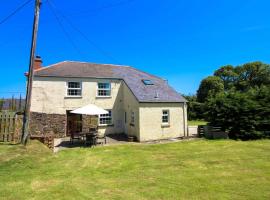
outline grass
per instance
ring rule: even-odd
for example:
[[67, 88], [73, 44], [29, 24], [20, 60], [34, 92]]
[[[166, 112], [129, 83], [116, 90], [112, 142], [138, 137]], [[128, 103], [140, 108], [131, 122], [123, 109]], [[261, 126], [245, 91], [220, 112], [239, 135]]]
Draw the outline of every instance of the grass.
[[0, 145], [0, 199], [102, 199], [210, 199], [270, 199], [270, 140], [244, 142], [227, 140], [212, 141], [204, 140], [198, 140], [174, 143], [149, 145], [150, 144], [112, 146], [106, 147], [69, 149], [53, 154], [45, 147], [34, 140], [26, 148], [20, 145]]
[[205, 125], [209, 122], [198, 120], [191, 120], [193, 121], [188, 121], [188, 125], [192, 126]]

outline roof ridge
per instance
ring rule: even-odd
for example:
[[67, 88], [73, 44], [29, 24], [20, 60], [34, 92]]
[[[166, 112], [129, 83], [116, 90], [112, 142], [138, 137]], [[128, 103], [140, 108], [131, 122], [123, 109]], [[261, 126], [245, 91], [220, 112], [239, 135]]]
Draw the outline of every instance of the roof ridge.
[[39, 69], [33, 70], [36, 72], [44, 70], [58, 65], [62, 63], [68, 62], [66, 61], [62, 61], [51, 65], [46, 66]]
[[105, 65], [117, 66], [122, 67], [130, 67], [128, 65], [124, 65], [114, 64], [108, 64], [104, 63], [106, 64], [102, 63], [88, 62], [76, 61], [75, 61], [68, 60], [63, 62], [67, 62], [80, 63], [90, 64], [103, 65]]
[[143, 71], [131, 66], [126, 66], [134, 70], [148, 75], [152, 77], [160, 79], [164, 81], [165, 80], [161, 77], [151, 74], [147, 72]]

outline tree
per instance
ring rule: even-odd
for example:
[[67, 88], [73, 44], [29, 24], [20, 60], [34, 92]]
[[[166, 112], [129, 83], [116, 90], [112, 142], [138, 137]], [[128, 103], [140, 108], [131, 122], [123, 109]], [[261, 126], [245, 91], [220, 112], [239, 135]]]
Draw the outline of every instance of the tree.
[[224, 91], [224, 85], [223, 81], [220, 77], [214, 76], [209, 76], [201, 81], [199, 88], [197, 92], [197, 96], [198, 102], [203, 103], [209, 98], [218, 94], [219, 93]]
[[0, 101], [0, 111], [4, 110], [3, 109], [4, 103], [4, 99], [3, 97]]
[[235, 68], [231, 65], [226, 65], [228, 66], [224, 66], [220, 68], [214, 72], [214, 76], [216, 76], [222, 79], [224, 84], [224, 89], [227, 90], [231, 89], [233, 86], [238, 77], [238, 75], [235, 71]]
[[251, 89], [246, 92], [232, 90], [226, 93], [220, 93], [216, 96], [209, 99], [206, 104], [207, 111], [206, 115], [206, 119], [213, 125], [222, 127], [222, 129], [228, 131], [231, 138], [237, 139], [237, 138], [245, 140], [252, 139], [256, 139], [264, 137], [269, 137], [268, 132], [270, 129], [270, 87], [263, 87], [259, 89], [257, 88]]
[[[252, 62], [241, 65], [235, 67], [230, 65], [224, 66], [214, 72], [214, 76], [210, 76], [202, 80], [197, 93], [197, 99], [200, 103], [201, 112], [203, 112], [206, 120], [215, 126], [220, 126], [224, 131], [228, 131], [231, 138], [239, 138], [244, 140], [251, 139], [256, 139], [266, 137], [270, 137], [270, 65], [259, 62]], [[190, 110], [192, 114], [200, 112], [195, 108], [197, 104], [195, 100], [190, 103]]]
[[19, 106], [18, 111], [21, 112], [22, 110], [22, 98], [20, 93], [19, 104]]
[[188, 116], [188, 120], [194, 120], [203, 119], [204, 117], [203, 115], [204, 111], [203, 104], [197, 101], [197, 99], [196, 95], [191, 95], [187, 96], [184, 96], [187, 100], [188, 101], [187, 104], [188, 105], [187, 110]]
[[9, 108], [10, 111], [16, 111], [17, 107], [16, 103], [16, 99], [14, 97], [13, 95], [10, 101]]
[[264, 64], [260, 62], [251, 62], [253, 63], [248, 63], [241, 66], [239, 66], [235, 68], [235, 72], [238, 74], [238, 78], [235, 84], [236, 88], [241, 91], [246, 91], [250, 89], [251, 88], [257, 87], [261, 87], [263, 85], [270, 85], [270, 66], [266, 64]]

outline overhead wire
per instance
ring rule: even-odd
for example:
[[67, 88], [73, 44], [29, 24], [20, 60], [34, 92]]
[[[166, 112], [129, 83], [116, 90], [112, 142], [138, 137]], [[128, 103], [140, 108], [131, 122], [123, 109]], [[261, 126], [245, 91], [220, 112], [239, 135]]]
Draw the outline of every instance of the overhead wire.
[[79, 49], [66, 29], [65, 28], [61, 20], [58, 16], [56, 10], [55, 11], [54, 7], [49, 0], [45, 1], [47, 2], [49, 6], [48, 6], [51, 11], [53, 14], [58, 24], [62, 30], [64, 34], [72, 46], [77, 52], [80, 56], [84, 57]]
[[[104, 56], [115, 62], [119, 63], [120, 62], [107, 52], [105, 51], [94, 42], [90, 40], [88, 36], [76, 26], [74, 24], [68, 17], [61, 12], [57, 9], [56, 8], [50, 0], [45, 1], [48, 3], [49, 7], [61, 29], [68, 40], [72, 46], [76, 51], [79, 55], [84, 57], [82, 53], [78, 47], [75, 43], [71, 36], [65, 28], [64, 25], [58, 15], [59, 14], [60, 15], [61, 15], [64, 20], [77, 32], [87, 41], [98, 51]], [[11, 13], [0, 21], [0, 25], [4, 23], [17, 13], [23, 8], [27, 5], [34, 0], [27, 0], [21, 5], [17, 8]], [[100, 10], [125, 4], [135, 0], [124, 0], [122, 1], [103, 6], [98, 9], [92, 10], [90, 11], [98, 11]], [[58, 10], [58, 14], [57, 15], [57, 11], [55, 10]]]
[[0, 22], [0, 25], [4, 23], [10, 19], [10, 18], [16, 14], [23, 8], [32, 1], [34, 0], [28, 0], [25, 2], [17, 8], [7, 16], [3, 18]]
[[76, 31], [86, 40], [97, 50], [106, 57], [107, 57], [113, 61], [119, 63], [119, 61], [107, 52], [105, 51], [101, 48], [95, 43], [87, 37], [88, 36], [84, 33], [77, 27], [66, 17], [63, 14], [63, 18], [69, 23], [72, 28]]
[[[60, 14], [65, 21], [76, 31], [87, 41], [97, 50], [104, 56], [117, 63], [120, 64], [118, 60], [116, 59], [111, 55], [107, 52], [105, 51], [94, 42], [87, 37], [87, 35], [81, 31], [78, 27], [75, 26], [71, 20], [69, 20], [67, 16], [66, 16], [61, 12], [57, 9], [59, 14]], [[47, 2], [49, 2], [52, 7], [52, 3], [51, 0], [47, 0]]]
[[10, 92], [0, 91], [0, 93], [9, 93], [7, 94], [17, 93], [15, 94], [26, 93], [24, 92]]
[[[79, 15], [89, 13], [93, 12], [92, 13], [100, 11], [106, 9], [115, 7], [127, 4], [131, 2], [135, 1], [137, 0], [124, 0], [120, 1], [117, 2], [113, 3], [112, 3], [98, 7], [98, 8], [86, 10], [78, 12], [77, 13], [81, 14]], [[77, 15], [75, 11], [74, 13], [70, 13], [69, 16]]]

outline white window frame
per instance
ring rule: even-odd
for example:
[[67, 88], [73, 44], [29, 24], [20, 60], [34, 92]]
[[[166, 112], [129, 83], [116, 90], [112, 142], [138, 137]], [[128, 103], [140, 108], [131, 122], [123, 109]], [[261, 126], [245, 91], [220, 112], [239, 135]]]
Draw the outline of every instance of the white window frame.
[[[107, 124], [103, 123], [105, 124], [101, 124], [100, 121], [102, 120], [99, 120], [103, 117], [100, 117], [103, 115], [99, 115], [99, 118], [98, 117], [99, 122], [99, 126], [104, 126], [113, 125], [113, 114], [111, 109], [106, 110], [109, 112], [110, 112], [110, 116], [104, 116], [103, 118], [107, 119], [110, 118], [111, 118], [111, 123]], [[106, 115], [108, 114], [103, 114]]]
[[[96, 93], [96, 97], [101, 98], [107, 98], [111, 97], [111, 91], [112, 93], [111, 86], [111, 82], [107, 81], [100, 81], [98, 82], [97, 83], [97, 88], [96, 86], [97, 90]], [[105, 90], [110, 92], [110, 94], [105, 96], [106, 95], [102, 96], [104, 95], [99, 95], [99, 91], [101, 90]], [[99, 84], [109, 84], [109, 88], [99, 88]]]
[[[169, 124], [170, 122], [170, 112], [167, 108], [167, 110], [162, 110], [162, 119], [161, 117], [162, 120], [162, 124]], [[167, 117], [168, 121], [164, 122], [166, 121], [163, 121], [164, 120], [163, 117]], [[167, 112], [167, 114], [164, 114], [164, 112]]]
[[[78, 97], [82, 97], [82, 83], [81, 81], [67, 81], [66, 84], [66, 97], [72, 97], [70, 98], [74, 97], [74, 98]], [[80, 90], [81, 95], [80, 93], [80, 95], [69, 95], [69, 90]], [[71, 83], [72, 82], [81, 84], [80, 85], [80, 87], [78, 88], [69, 88], [69, 83]]]

